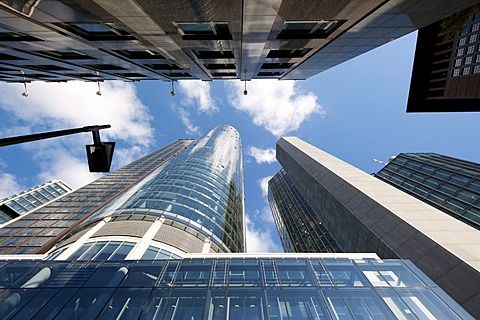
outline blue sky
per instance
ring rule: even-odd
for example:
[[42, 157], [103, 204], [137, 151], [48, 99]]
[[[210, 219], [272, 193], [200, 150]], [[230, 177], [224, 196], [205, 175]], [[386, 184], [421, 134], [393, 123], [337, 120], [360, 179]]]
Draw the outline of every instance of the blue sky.
[[[295, 135], [369, 173], [378, 171], [380, 167], [373, 159], [386, 161], [390, 156], [403, 152], [436, 152], [480, 163], [478, 138], [480, 134], [480, 113], [405, 114], [416, 37], [413, 33], [333, 68], [307, 80], [293, 82], [268, 80], [247, 82], [249, 95], [243, 97], [243, 84], [238, 81], [224, 81], [204, 82], [188, 81], [176, 83], [176, 96], [170, 96], [171, 84], [157, 81], [134, 83], [102, 82], [102, 97], [96, 95], [96, 83], [71, 82], [66, 84], [44, 83], [31, 83], [28, 88], [30, 94], [28, 98], [21, 97], [23, 85], [0, 83], [0, 114], [1, 118], [0, 131], [2, 137], [97, 124], [112, 124], [112, 129], [102, 131], [102, 139], [117, 141], [113, 167], [117, 168], [178, 138], [195, 138], [218, 124], [231, 124], [239, 130], [243, 142], [246, 209], [249, 224], [247, 242], [249, 252], [282, 251], [265, 198], [265, 182], [281, 168], [274, 158], [275, 141], [282, 135]], [[100, 176], [88, 173], [84, 145], [92, 142], [89, 133], [15, 146], [0, 148], [0, 196], [5, 196], [51, 179], [61, 179], [77, 188]]]

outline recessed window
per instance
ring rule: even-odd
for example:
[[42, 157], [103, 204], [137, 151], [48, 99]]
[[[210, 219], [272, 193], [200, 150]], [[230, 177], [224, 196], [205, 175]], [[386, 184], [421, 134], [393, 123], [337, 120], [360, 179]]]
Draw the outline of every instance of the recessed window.
[[457, 58], [458, 56], [462, 56], [464, 53], [464, 48], [460, 48], [462, 49], [458, 49], [456, 53]]
[[232, 69], [235, 70], [236, 68], [234, 64], [205, 64], [205, 67], [209, 70], [228, 70]]
[[142, 49], [138, 50], [116, 50], [115, 52], [120, 54], [128, 58], [133, 59], [165, 59], [165, 57], [155, 51], [149, 50]]
[[126, 69], [115, 65], [107, 64], [92, 64], [90, 65], [85, 65], [85, 67], [86, 67], [98, 70], [126, 70]]
[[194, 54], [200, 59], [217, 59], [234, 58], [234, 55], [232, 51], [194, 51]]
[[91, 59], [95, 59], [83, 53], [82, 53], [74, 51], [37, 51], [37, 53], [51, 57], [66, 60], [74, 60]]
[[177, 29], [183, 40], [231, 40], [232, 38], [227, 22], [183, 22], [181, 23], [176, 23]]
[[454, 67], [455, 66], [460, 66], [462, 61], [462, 59], [455, 59]]
[[58, 23], [59, 26], [67, 30], [88, 40], [94, 41], [103, 40], [133, 40], [136, 38], [126, 31], [117, 26], [113, 23]]
[[236, 77], [236, 73], [234, 72], [214, 72], [213, 71], [212, 76], [217, 77]]
[[166, 73], [165, 75], [169, 77], [193, 77], [188, 73]]
[[264, 63], [261, 67], [261, 69], [287, 69], [293, 66], [295, 64], [291, 63]]
[[311, 39], [326, 38], [341, 25], [345, 21], [335, 20], [322, 20], [318, 21], [289, 21], [285, 22], [283, 27], [280, 33], [278, 34], [277, 39]]
[[474, 52], [475, 48], [475, 46], [469, 46], [467, 49], [467, 54], [470, 54]]
[[472, 62], [473, 57], [471, 56], [467, 57], [465, 59], [465, 64], [471, 64]]
[[466, 67], [462, 69], [462, 75], [468, 75], [470, 72], [470, 67]]
[[33, 69], [37, 70], [46, 71], [61, 71], [70, 70], [70, 69], [62, 67], [55, 65], [25, 65], [24, 67]]
[[476, 74], [480, 73], [480, 65], [476, 65], [473, 70], [473, 73]]
[[477, 40], [477, 34], [472, 34], [474, 35], [470, 35], [469, 39], [469, 43], [476, 42]]
[[284, 50], [270, 50], [268, 54], [267, 53], [267, 58], [301, 58], [305, 56], [311, 49], [307, 48], [305, 49]]
[[39, 79], [48, 78], [54, 78], [56, 77], [52, 75], [40, 74], [27, 74], [27, 73], [23, 75], [24, 77], [29, 78], [35, 78]]
[[473, 24], [471, 28], [471, 31], [474, 32], [478, 31], [480, 28], [480, 22], [476, 22], [478, 23]]
[[64, 74], [67, 76], [72, 77], [89, 78], [98, 78], [98, 76], [94, 74], [90, 73], [70, 73], [68, 74]]
[[465, 37], [460, 39], [459, 40], [458, 45], [461, 46], [462, 46], [466, 44], [466, 38]]
[[123, 77], [134, 78], [141, 78], [145, 77], [145, 75], [138, 73], [115, 73], [115, 75]]
[[8, 72], [13, 71], [17, 71], [19, 70], [12, 69], [1, 67], [0, 66], [0, 71]]
[[0, 53], [0, 60], [26, 60], [26, 59], [15, 56], [10, 55], [8, 54]]
[[476, 56], [476, 58], [475, 62], [480, 62], [480, 54]]
[[0, 41], [40, 41], [42, 40], [36, 38], [19, 32], [13, 31], [9, 29], [2, 26], [0, 26]]
[[173, 64], [145, 64], [145, 66], [155, 70], [180, 70], [180, 69], [177, 65]]
[[284, 73], [282, 72], [260, 72], [256, 75], [262, 77], [273, 77], [280, 76]]

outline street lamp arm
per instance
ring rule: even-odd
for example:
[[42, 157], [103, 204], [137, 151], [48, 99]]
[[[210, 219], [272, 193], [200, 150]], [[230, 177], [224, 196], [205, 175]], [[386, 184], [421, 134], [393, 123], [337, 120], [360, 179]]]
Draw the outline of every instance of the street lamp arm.
[[95, 132], [99, 137], [98, 132], [99, 130], [104, 129], [111, 128], [111, 125], [91, 125], [93, 126], [88, 126], [77, 128], [62, 130], [41, 133], [19, 136], [4, 138], [0, 139], [0, 147], [6, 146], [28, 142], [46, 139], [62, 136], [85, 132], [93, 132], [95, 138]]

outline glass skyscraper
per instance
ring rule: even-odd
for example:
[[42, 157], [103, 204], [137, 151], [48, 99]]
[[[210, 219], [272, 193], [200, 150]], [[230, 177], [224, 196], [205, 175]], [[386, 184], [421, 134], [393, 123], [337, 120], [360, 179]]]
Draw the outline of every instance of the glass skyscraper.
[[0, 200], [0, 224], [6, 222], [19, 216], [42, 206], [54, 200], [71, 191], [73, 189], [64, 182], [60, 180], [52, 180], [6, 197]]
[[186, 319], [190, 320], [207, 319], [282, 319], [423, 318], [428, 317], [473, 319], [461, 307], [410, 262], [406, 260], [382, 260], [374, 253], [245, 254], [244, 206], [241, 143], [238, 132], [230, 126], [221, 126], [211, 130], [197, 140], [178, 140], [38, 210], [21, 217], [0, 229], [0, 319]]
[[268, 182], [268, 200], [279, 234], [285, 252], [342, 252], [338, 245], [314, 213], [309, 205], [302, 196], [289, 177], [283, 168]]
[[480, 164], [433, 153], [400, 153], [397, 157], [392, 157], [387, 165], [373, 176], [417, 198], [462, 221], [480, 230]]

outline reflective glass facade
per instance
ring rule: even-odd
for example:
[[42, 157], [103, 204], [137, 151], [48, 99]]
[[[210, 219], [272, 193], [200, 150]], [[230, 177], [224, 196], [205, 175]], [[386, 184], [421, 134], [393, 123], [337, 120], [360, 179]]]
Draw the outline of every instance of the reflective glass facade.
[[54, 200], [73, 190], [61, 180], [52, 180], [24, 191], [15, 194], [0, 200], [0, 224], [1, 224], [44, 205], [49, 202]]
[[480, 230], [480, 164], [432, 153], [401, 153], [392, 160], [374, 176], [407, 193]]
[[292, 256], [255, 258], [224, 256], [210, 257], [206, 256], [179, 260], [133, 261], [93, 261], [89, 262], [29, 261], [4, 261], [0, 263], [0, 316], [4, 319], [120, 319], [233, 319], [385, 319], [474, 319], [469, 315], [411, 263], [403, 260], [392, 260], [333, 258], [296, 258]]
[[43, 207], [25, 215], [0, 228], [0, 254], [29, 253], [46, 253], [60, 239], [69, 232], [83, 220], [123, 193], [139, 181], [187, 147], [193, 140], [178, 140], [154, 152], [73, 192]]
[[243, 180], [241, 150], [241, 141], [238, 133], [232, 126], [220, 126], [211, 130], [166, 164], [147, 177], [137, 188], [136, 192], [121, 198], [92, 216], [89, 220], [97, 219], [109, 216], [119, 216], [142, 215], [163, 217], [192, 229], [208, 238], [224, 252], [244, 252], [244, 233]]
[[281, 241], [285, 252], [343, 252], [327, 230], [323, 225], [321, 220], [316, 216], [310, 206], [302, 196], [289, 177], [283, 168], [268, 182], [268, 200]]

